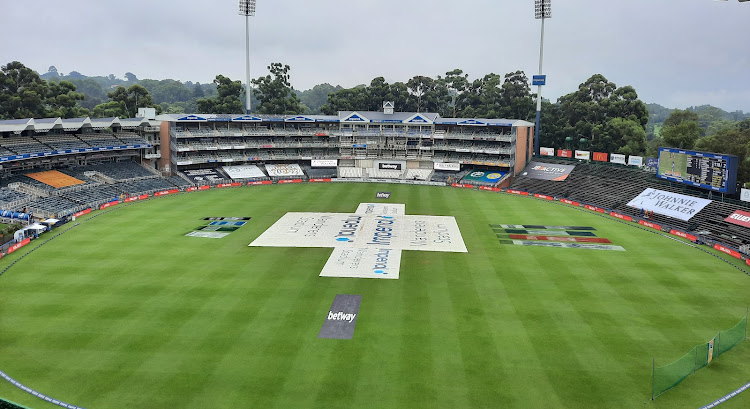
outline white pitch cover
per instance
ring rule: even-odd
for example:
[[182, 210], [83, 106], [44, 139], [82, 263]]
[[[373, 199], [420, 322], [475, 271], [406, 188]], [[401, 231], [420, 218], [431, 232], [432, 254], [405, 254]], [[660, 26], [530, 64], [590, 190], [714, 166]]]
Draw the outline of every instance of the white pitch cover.
[[237, 166], [223, 166], [223, 170], [233, 179], [241, 179], [262, 178], [267, 176], [255, 165], [241, 165]]
[[405, 204], [393, 203], [395, 204], [385, 203], [360, 203], [355, 213], [359, 214], [368, 215], [385, 215], [389, 216], [398, 215], [405, 215]]
[[467, 252], [460, 231], [454, 218], [445, 216], [399, 215], [394, 216], [374, 215], [365, 215], [353, 213], [290, 213], [286, 214], [249, 245], [255, 247], [341, 247], [350, 248], [385, 247], [404, 250], [439, 251], [446, 252]]
[[382, 279], [399, 279], [399, 274], [402, 251], [390, 248], [381, 248], [377, 247], [367, 248], [357, 248], [351, 249], [338, 247], [334, 249], [331, 256], [318, 276], [325, 277], [379, 278]]
[[710, 200], [668, 192], [651, 188], [647, 188], [640, 194], [626, 205], [634, 208], [652, 211], [655, 213], [664, 215], [686, 221], [694, 216], [712, 201]]
[[332, 277], [399, 279], [401, 250], [441, 251], [448, 252], [468, 252], [454, 217], [405, 215], [405, 204], [391, 203], [360, 203], [355, 213], [287, 213], [248, 246], [255, 247], [333, 247], [333, 252], [319, 276]]

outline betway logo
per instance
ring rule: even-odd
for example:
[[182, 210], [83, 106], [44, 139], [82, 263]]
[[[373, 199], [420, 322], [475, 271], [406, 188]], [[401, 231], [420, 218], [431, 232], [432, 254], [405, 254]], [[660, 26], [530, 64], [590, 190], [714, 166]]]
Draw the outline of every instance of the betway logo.
[[377, 192], [376, 197], [376, 198], [383, 199], [387, 199], [390, 197], [391, 193], [389, 192]]
[[391, 240], [393, 237], [393, 226], [394, 222], [393, 217], [389, 216], [377, 216], [377, 222], [373, 236], [367, 244], [373, 245], [386, 246], [390, 246]]
[[398, 164], [393, 164], [381, 163], [380, 166], [381, 169], [389, 169], [398, 170], [400, 169], [400, 165]]
[[331, 311], [329, 311], [327, 319], [329, 320], [336, 321], [346, 321], [350, 323], [356, 318], [357, 314], [345, 313], [341, 311], [335, 313]]

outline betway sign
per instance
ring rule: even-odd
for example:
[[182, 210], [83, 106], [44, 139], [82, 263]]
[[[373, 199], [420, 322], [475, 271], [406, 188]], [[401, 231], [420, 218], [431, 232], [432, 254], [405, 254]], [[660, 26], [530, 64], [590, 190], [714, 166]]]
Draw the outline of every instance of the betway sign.
[[750, 229], [750, 213], [745, 211], [737, 210], [735, 212], [725, 219], [725, 221], [734, 224], [742, 226]]
[[637, 209], [649, 210], [656, 213], [686, 221], [693, 217], [712, 201], [710, 200], [663, 191], [651, 188], [648, 188], [626, 205]]

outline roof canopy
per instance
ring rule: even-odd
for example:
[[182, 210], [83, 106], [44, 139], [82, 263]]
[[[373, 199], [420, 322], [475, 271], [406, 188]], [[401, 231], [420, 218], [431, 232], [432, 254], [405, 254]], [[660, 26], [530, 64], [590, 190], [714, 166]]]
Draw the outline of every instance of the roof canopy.
[[135, 128], [159, 123], [161, 121], [150, 121], [144, 118], [121, 118], [116, 117], [104, 118], [69, 118], [65, 119], [57, 118], [24, 119], [4, 120], [0, 120], [0, 133], [9, 132], [19, 134], [25, 131], [32, 131], [40, 133], [48, 132], [53, 129], [62, 129], [66, 131], [78, 131], [83, 128], [88, 127], [99, 130], [113, 127], [130, 128]]

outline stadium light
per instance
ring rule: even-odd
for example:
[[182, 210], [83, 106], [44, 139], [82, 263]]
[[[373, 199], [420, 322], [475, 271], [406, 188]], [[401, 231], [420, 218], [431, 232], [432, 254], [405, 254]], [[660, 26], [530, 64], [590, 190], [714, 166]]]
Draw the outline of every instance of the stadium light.
[[534, 154], [539, 156], [539, 142], [541, 123], [541, 106], [542, 98], [541, 93], [542, 87], [546, 82], [546, 78], [542, 75], [543, 57], [544, 31], [544, 20], [551, 17], [551, 0], [535, 0], [535, 19], [541, 19], [541, 35], [540, 46], [539, 69], [539, 75], [535, 78], [533, 80], [532, 84], [536, 84], [538, 86], [537, 97], [537, 103], [535, 127], [534, 148]]
[[249, 42], [250, 44], [249, 25], [249, 17], [255, 16], [256, 6], [256, 0], [239, 0], [239, 14], [245, 16], [246, 20], [246, 114], [250, 114], [251, 110], [251, 93], [250, 86], [251, 82], [250, 71], [250, 49]]

